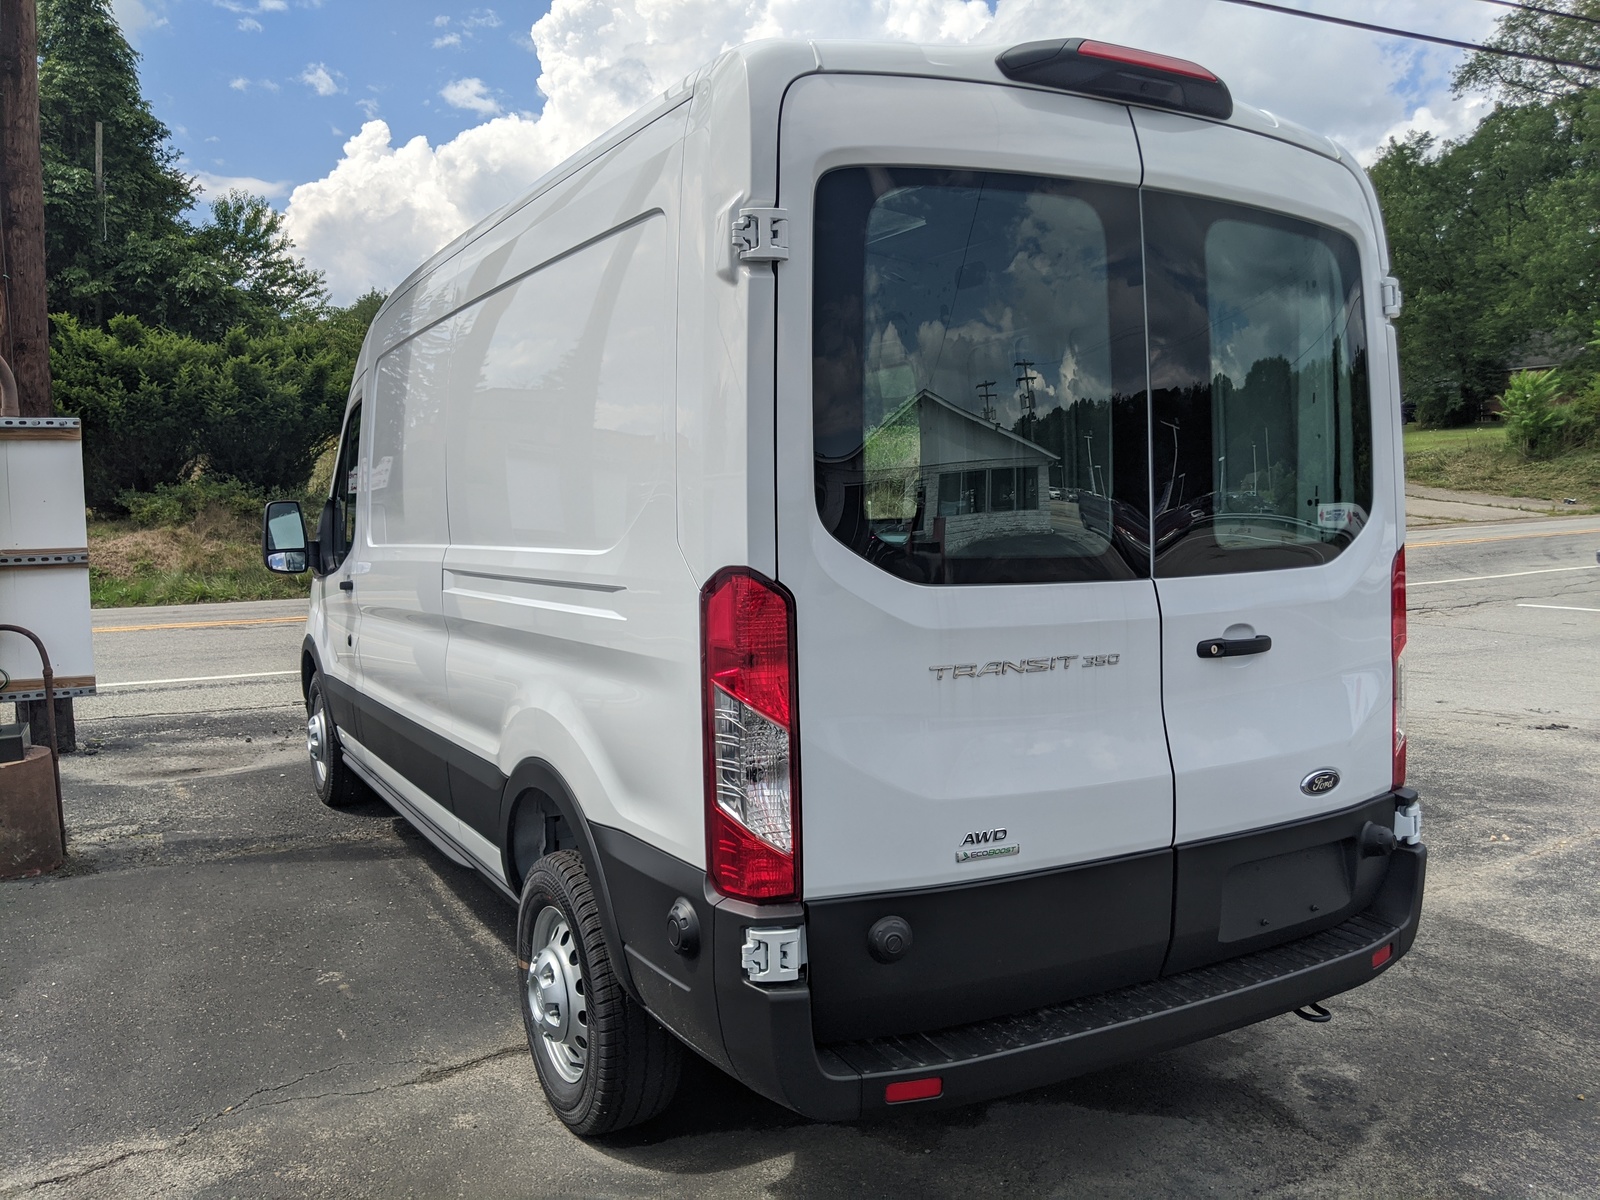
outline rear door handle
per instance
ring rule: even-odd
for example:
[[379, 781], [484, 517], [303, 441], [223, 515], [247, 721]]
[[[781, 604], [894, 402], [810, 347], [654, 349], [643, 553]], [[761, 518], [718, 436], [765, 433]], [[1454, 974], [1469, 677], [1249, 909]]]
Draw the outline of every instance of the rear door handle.
[[346, 579], [339, 582], [339, 589], [343, 591], [353, 591], [354, 584], [352, 579]]
[[1260, 654], [1270, 650], [1273, 640], [1267, 635], [1258, 635], [1250, 638], [1234, 639], [1221, 638], [1202, 641], [1197, 645], [1197, 656], [1203, 659], [1219, 658]]

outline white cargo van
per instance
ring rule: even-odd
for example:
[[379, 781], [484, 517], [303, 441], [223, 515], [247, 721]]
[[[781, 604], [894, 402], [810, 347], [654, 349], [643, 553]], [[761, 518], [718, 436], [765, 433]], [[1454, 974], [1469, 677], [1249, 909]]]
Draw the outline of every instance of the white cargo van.
[[729, 52], [439, 253], [392, 293], [362, 349], [331, 495], [310, 545], [293, 504], [268, 510], [268, 564], [316, 573], [302, 663], [315, 787], [333, 805], [370, 786], [443, 850], [520, 903], [518, 988], [538, 1076], [560, 1118], [587, 1135], [647, 1119], [670, 1100], [685, 1045], [768, 1097], [818, 1119], [851, 1119], [904, 1103], [959, 1104], [1031, 1087], [1314, 1004], [1375, 977], [1412, 945], [1424, 886], [1419, 807], [1403, 780], [1404, 555], [1393, 283], [1372, 188], [1346, 152], [1230, 97], [1222, 81], [1195, 64], [1074, 38], [989, 50], [770, 41]]

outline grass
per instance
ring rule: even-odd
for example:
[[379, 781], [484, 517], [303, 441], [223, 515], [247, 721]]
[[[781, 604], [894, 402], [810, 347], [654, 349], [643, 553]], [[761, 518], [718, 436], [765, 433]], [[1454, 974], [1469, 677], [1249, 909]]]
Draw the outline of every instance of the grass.
[[1414, 452], [1443, 449], [1458, 449], [1470, 445], [1480, 445], [1498, 448], [1504, 446], [1505, 430], [1503, 425], [1497, 423], [1448, 429], [1422, 429], [1415, 425], [1406, 426], [1404, 433], [1404, 445], [1408, 459]]
[[196, 516], [178, 525], [150, 527], [130, 521], [90, 520], [89, 531], [91, 601], [94, 607], [179, 604], [306, 597], [309, 577], [271, 574], [261, 562], [259, 519], [253, 521], [218, 504], [201, 510]]
[[[1414, 483], [1453, 490], [1541, 500], [1562, 511], [1600, 511], [1600, 447], [1574, 448], [1547, 460], [1528, 459], [1506, 445], [1504, 428], [1497, 426], [1444, 430], [1419, 430], [1408, 426], [1404, 438], [1407, 479]], [[1568, 498], [1578, 500], [1576, 507], [1564, 504]]]

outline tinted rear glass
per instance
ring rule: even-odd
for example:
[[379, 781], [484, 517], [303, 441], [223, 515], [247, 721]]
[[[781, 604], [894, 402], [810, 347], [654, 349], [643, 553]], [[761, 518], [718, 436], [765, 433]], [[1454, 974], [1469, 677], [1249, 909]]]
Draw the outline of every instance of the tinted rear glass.
[[1155, 475], [1155, 570], [1160, 577], [1308, 566], [1330, 560], [1362, 530], [1372, 505], [1372, 423], [1359, 256], [1354, 242], [1335, 231], [1274, 214], [1195, 198], [1148, 192], [1145, 196]]
[[1132, 189], [1015, 175], [892, 168], [850, 168], [826, 175], [817, 187], [814, 354], [816, 483], [819, 513], [835, 537], [888, 572], [926, 585], [1124, 579], [1148, 574], [1148, 443], [1137, 193]]
[[814, 270], [814, 433], [817, 504], [823, 523], [839, 541], [892, 574], [926, 585], [1129, 579], [1233, 572], [1315, 565], [1335, 557], [1365, 527], [1372, 505], [1372, 418], [1359, 253], [1353, 240], [1334, 231], [1274, 213], [1193, 197], [1022, 175], [873, 167], [833, 171], [817, 184]]

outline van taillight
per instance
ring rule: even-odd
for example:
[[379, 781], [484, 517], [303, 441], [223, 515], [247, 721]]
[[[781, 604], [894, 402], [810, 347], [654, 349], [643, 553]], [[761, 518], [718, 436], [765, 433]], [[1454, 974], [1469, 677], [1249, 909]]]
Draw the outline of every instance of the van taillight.
[[1405, 550], [1402, 546], [1394, 558], [1391, 582], [1391, 628], [1393, 679], [1393, 764], [1392, 787], [1398, 788], [1404, 785], [1406, 776], [1407, 750], [1403, 653], [1407, 642], [1406, 584]]
[[747, 568], [725, 568], [707, 583], [701, 597], [707, 854], [707, 873], [714, 887], [727, 896], [754, 901], [775, 901], [799, 898], [798, 782], [793, 600], [787, 590]]

